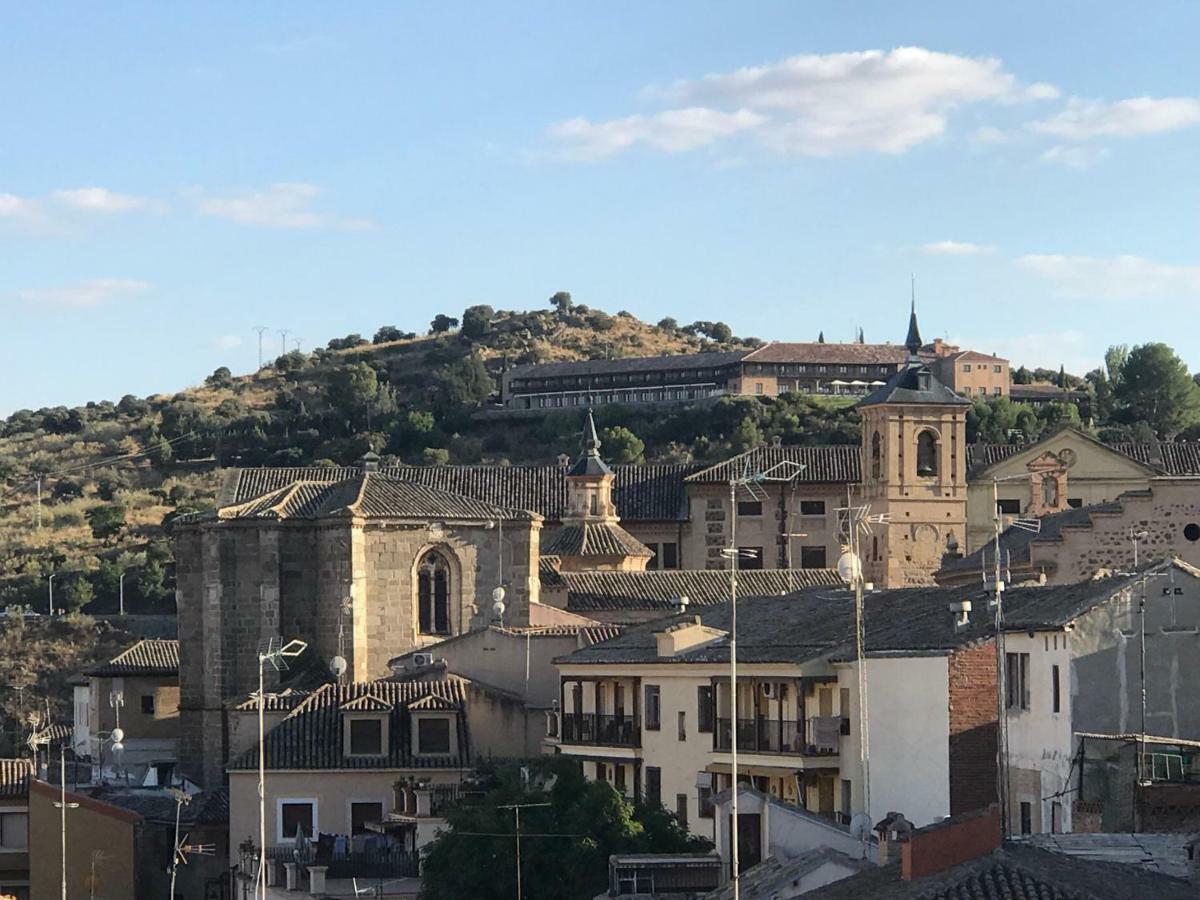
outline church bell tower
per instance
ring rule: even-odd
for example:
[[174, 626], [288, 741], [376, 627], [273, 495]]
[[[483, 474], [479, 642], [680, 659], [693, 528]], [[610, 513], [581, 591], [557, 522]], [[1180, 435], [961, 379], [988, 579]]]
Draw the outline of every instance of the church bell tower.
[[881, 588], [930, 585], [949, 544], [965, 542], [967, 487], [965, 432], [966, 415], [971, 403], [939, 382], [921, 356], [922, 345], [914, 303], [905, 344], [909, 356], [905, 366], [886, 383], [858, 404], [862, 422], [862, 467], [861, 502], [870, 505], [870, 514], [886, 514], [886, 522], [872, 526], [872, 532], [861, 539], [860, 548], [865, 579]]

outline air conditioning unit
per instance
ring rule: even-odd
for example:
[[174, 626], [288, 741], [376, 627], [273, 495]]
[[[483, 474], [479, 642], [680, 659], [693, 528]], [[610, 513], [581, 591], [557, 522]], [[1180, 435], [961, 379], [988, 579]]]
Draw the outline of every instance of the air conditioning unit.
[[432, 653], [423, 652], [419, 652], [412, 655], [413, 663], [415, 668], [423, 668], [433, 665], [434, 657]]

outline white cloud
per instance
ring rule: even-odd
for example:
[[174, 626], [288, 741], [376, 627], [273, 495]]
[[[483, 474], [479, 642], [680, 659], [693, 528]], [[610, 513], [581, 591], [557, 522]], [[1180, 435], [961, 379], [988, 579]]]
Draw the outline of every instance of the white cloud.
[[1001, 144], [1010, 142], [1013, 138], [1010, 134], [994, 126], [982, 126], [973, 131], [970, 136], [971, 140], [977, 143], [984, 144]]
[[102, 187], [85, 187], [74, 189], [66, 189], [54, 191], [52, 196], [59, 203], [73, 209], [91, 212], [114, 214], [131, 212], [149, 209], [154, 204], [149, 199], [125, 194], [116, 193]]
[[302, 229], [324, 227], [335, 227], [356, 229], [373, 227], [367, 220], [345, 218], [313, 209], [311, 204], [323, 191], [313, 184], [294, 182], [281, 182], [273, 184], [262, 190], [227, 196], [207, 196], [196, 190], [187, 192], [193, 197], [198, 211], [203, 215], [218, 217], [240, 223], [290, 229]]
[[23, 197], [14, 194], [0, 192], [0, 221], [5, 220], [25, 225], [42, 223], [45, 218], [45, 214], [40, 203], [33, 198]]
[[1122, 255], [1104, 258], [1047, 254], [1032, 254], [1018, 257], [1017, 265], [1052, 283], [1062, 296], [1085, 299], [1130, 300], [1174, 299], [1200, 299], [1200, 266], [1183, 266], [1160, 263], [1135, 255]]
[[1111, 154], [1107, 148], [1098, 147], [1056, 145], [1041, 153], [1041, 161], [1058, 164], [1080, 171], [1088, 169]]
[[764, 121], [763, 117], [744, 109], [731, 113], [697, 107], [664, 111], [650, 116], [635, 115], [620, 119], [594, 123], [581, 116], [558, 123], [550, 128], [550, 135], [568, 145], [563, 155], [569, 158], [584, 161], [593, 161], [618, 153], [641, 143], [663, 152], [680, 152], [707, 145], [717, 139], [756, 127]]
[[921, 245], [921, 250], [927, 254], [934, 255], [966, 256], [983, 254], [992, 252], [994, 248], [990, 246], [975, 243], [950, 240], [942, 240]]
[[234, 349], [242, 345], [243, 341], [242, 336], [226, 334], [215, 339], [214, 344], [217, 349], [225, 351]]
[[150, 289], [150, 285], [141, 280], [117, 278], [97, 278], [57, 287], [19, 290], [13, 296], [20, 301], [37, 305], [64, 307], [78, 309], [95, 308], [119, 300], [139, 295]]
[[1070, 140], [1084, 140], [1105, 136], [1127, 137], [1175, 130], [1200, 123], [1200, 100], [1187, 97], [1162, 98], [1136, 97], [1109, 103], [1071, 98], [1065, 110], [1052, 117], [1030, 123], [1028, 127], [1034, 131]]
[[[753, 131], [768, 146], [782, 153], [821, 156], [860, 151], [899, 153], [943, 133], [953, 111], [964, 105], [988, 101], [1016, 102], [1057, 96], [1057, 89], [1045, 84], [1023, 85], [995, 58], [974, 58], [906, 46], [898, 49], [796, 56], [778, 62], [645, 89], [642, 97], [674, 107], [649, 116], [640, 115], [594, 123], [580, 117], [551, 126], [550, 136], [581, 152], [567, 153], [586, 160], [611, 155], [643, 142], [668, 152], [686, 151], [740, 131]], [[682, 129], [676, 123], [680, 119], [690, 124]]]
[[1061, 365], [1070, 373], [1082, 374], [1101, 365], [1101, 360], [1089, 343], [1085, 334], [1076, 329], [1050, 332], [1037, 332], [1002, 338], [990, 336], [984, 338], [965, 336], [953, 336], [949, 339], [951, 343], [989, 353], [993, 353], [1010, 361], [1014, 369], [1022, 365], [1032, 369], [1040, 367], [1057, 370]]

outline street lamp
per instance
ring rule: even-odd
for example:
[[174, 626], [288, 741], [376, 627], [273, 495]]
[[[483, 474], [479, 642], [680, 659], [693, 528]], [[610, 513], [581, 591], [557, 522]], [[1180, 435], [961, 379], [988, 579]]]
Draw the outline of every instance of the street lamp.
[[54, 613], [53, 581], [57, 573], [51, 573], [48, 577], [49, 614], [50, 617], [53, 617]]
[[255, 898], [266, 898], [266, 855], [267, 851], [265, 805], [265, 700], [264, 675], [266, 663], [270, 663], [277, 671], [287, 670], [287, 659], [299, 657], [307, 648], [307, 643], [296, 638], [283, 645], [281, 638], [273, 637], [268, 641], [267, 646], [258, 653], [259, 682], [258, 697], [259, 776], [258, 781], [260, 853], [255, 885]]

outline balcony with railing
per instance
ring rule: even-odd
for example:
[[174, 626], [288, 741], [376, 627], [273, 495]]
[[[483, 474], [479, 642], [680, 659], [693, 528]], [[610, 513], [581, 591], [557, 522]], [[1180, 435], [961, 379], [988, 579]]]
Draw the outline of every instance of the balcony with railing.
[[[359, 850], [339, 850], [314, 844], [301, 847], [291, 844], [268, 846], [267, 858], [269, 866], [282, 868], [284, 863], [296, 863], [303, 878], [309, 866], [326, 867], [325, 877], [329, 879], [392, 879], [418, 877], [420, 870], [420, 853], [391, 845], [380, 845]], [[282, 884], [284, 879], [283, 873], [275, 872], [273, 879]]]
[[638, 718], [630, 715], [616, 715], [592, 713], [564, 713], [561, 718], [561, 742], [568, 744], [584, 744], [619, 747], [640, 747], [640, 730]]
[[[737, 722], [737, 748], [740, 753], [777, 754], [813, 758], [834, 758], [839, 754], [840, 736], [845, 730], [841, 717], [810, 717], [802, 722], [793, 720], [766, 718], [739, 718]], [[714, 733], [714, 746], [717, 751], [729, 752], [732, 747], [732, 724], [730, 718], [717, 718]]]

